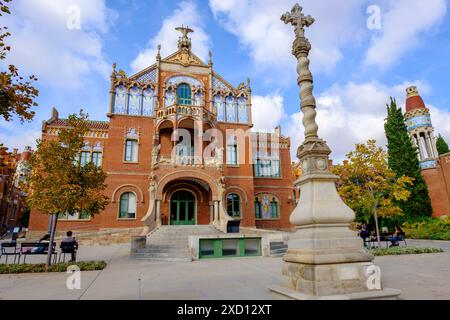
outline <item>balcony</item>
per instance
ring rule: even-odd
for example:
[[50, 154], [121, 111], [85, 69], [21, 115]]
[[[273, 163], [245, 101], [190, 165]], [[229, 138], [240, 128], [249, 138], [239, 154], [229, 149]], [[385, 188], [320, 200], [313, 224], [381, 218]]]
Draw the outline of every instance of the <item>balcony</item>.
[[160, 166], [172, 166], [199, 167], [197, 168], [206, 167], [214, 167], [219, 170], [223, 170], [223, 159], [218, 158], [202, 159], [202, 157], [188, 156], [178, 156], [175, 158], [168, 156], [160, 156], [157, 165]]
[[157, 110], [156, 114], [158, 119], [162, 119], [177, 116], [188, 116], [199, 119], [203, 118], [204, 121], [215, 122], [216, 118], [215, 114], [206, 109], [205, 106], [183, 105], [178, 105], [176, 104], [174, 105]]

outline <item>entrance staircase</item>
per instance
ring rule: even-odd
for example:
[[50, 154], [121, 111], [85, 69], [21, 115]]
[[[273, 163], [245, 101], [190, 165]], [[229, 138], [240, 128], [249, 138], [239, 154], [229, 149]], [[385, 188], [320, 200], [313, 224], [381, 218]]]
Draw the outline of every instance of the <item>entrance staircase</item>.
[[206, 235], [223, 234], [212, 226], [208, 225], [178, 226], [174, 226], [164, 225], [147, 236], [146, 248], [138, 249], [133, 255], [134, 259], [138, 259], [160, 261], [192, 261], [192, 257], [189, 248], [188, 237], [194, 235]]

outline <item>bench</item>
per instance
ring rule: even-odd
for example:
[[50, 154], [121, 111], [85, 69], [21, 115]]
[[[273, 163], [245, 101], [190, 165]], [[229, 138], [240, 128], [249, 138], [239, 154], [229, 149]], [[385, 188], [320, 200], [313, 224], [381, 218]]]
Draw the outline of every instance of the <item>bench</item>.
[[[33, 242], [35, 243], [22, 243], [21, 246], [20, 254], [19, 259], [19, 264], [20, 262], [20, 256], [24, 256], [23, 262], [25, 265], [26, 256], [29, 255], [47, 255], [48, 251], [49, 243], [39, 243]], [[52, 255], [54, 255], [54, 262], [56, 262], [57, 253], [56, 250], [56, 244], [57, 243], [53, 242], [52, 247]]]
[[[385, 234], [380, 234], [380, 242], [386, 244], [386, 248], [387, 248], [393, 245], [388, 245], [393, 241], [397, 243], [400, 242], [404, 242], [405, 246], [407, 246], [406, 237], [404, 233], [400, 233], [396, 238], [392, 234], [388, 234], [384, 233]], [[376, 236], [370, 236], [370, 238], [365, 238], [365, 243], [369, 243], [369, 248], [376, 248], [378, 241]]]
[[18, 251], [17, 244], [16, 242], [12, 242], [8, 243], [1, 243], [0, 258], [1, 261], [1, 257], [4, 256], [6, 257], [5, 262], [7, 265], [8, 263], [8, 257], [12, 255], [14, 256], [14, 265], [16, 262], [16, 258], [18, 255], [19, 259], [19, 263], [20, 261], [20, 251]]
[[65, 262], [66, 253], [67, 254], [72, 254], [72, 252], [75, 256], [76, 258], [76, 253], [78, 248], [77, 244], [74, 242], [61, 242], [60, 249], [60, 253], [58, 262], [61, 262], [61, 256], [63, 256], [63, 262]]

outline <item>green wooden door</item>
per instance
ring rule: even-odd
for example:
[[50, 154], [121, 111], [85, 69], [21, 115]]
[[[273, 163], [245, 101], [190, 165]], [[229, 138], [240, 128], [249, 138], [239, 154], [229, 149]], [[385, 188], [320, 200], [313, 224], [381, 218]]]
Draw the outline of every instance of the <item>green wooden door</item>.
[[170, 215], [171, 219], [170, 224], [173, 225], [196, 225], [195, 216], [195, 199], [194, 195], [190, 192], [183, 190], [181, 190], [174, 193], [171, 198], [170, 207]]

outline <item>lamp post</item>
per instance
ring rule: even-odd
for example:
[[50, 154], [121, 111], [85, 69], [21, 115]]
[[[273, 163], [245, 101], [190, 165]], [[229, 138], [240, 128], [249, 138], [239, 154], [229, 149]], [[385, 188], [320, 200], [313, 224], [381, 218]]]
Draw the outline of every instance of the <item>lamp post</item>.
[[283, 257], [282, 278], [281, 286], [270, 288], [276, 293], [294, 299], [315, 299], [326, 298], [349, 299], [380, 298], [396, 298], [401, 291], [390, 289], [370, 291], [367, 284], [369, 280], [368, 268], [373, 269], [373, 256], [366, 251], [360, 238], [349, 227], [355, 216], [354, 212], [344, 203], [337, 192], [335, 183], [340, 178], [330, 172], [328, 158], [331, 151], [325, 141], [319, 138], [316, 120], [316, 103], [313, 93], [313, 77], [309, 68], [311, 44], [305, 36], [305, 28], [309, 27], [316, 21], [312, 16], [304, 16], [302, 7], [296, 4], [290, 12], [286, 12], [281, 18], [282, 21], [295, 27], [295, 37], [292, 52], [297, 59], [298, 84], [300, 88], [301, 110], [303, 114], [303, 125], [305, 133], [305, 140], [299, 148], [297, 154], [302, 166], [302, 176], [295, 182], [301, 191], [301, 197], [290, 218], [290, 222], [297, 227], [297, 231], [291, 238], [287, 254]]

